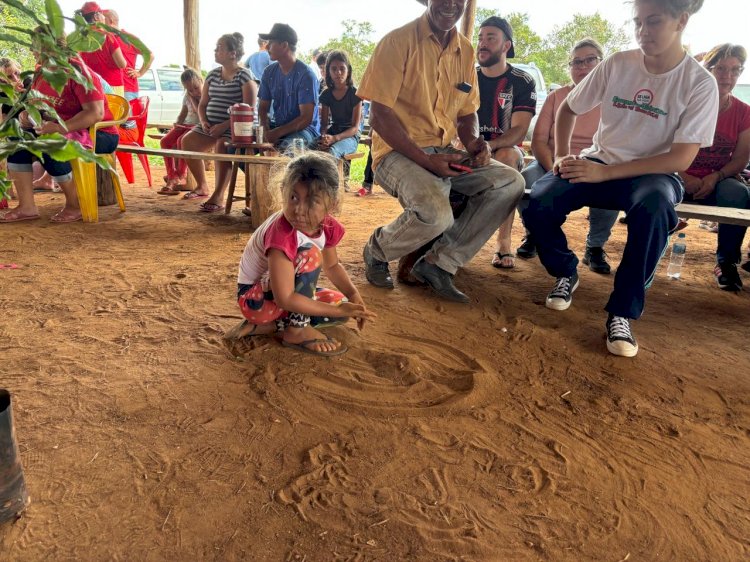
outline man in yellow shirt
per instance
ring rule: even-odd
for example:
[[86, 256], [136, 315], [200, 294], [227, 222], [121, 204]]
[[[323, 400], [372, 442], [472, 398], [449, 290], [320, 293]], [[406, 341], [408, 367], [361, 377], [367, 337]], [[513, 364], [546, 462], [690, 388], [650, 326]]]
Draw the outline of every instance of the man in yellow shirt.
[[[358, 96], [371, 101], [370, 125], [373, 131], [373, 165], [376, 183], [398, 199], [405, 210], [394, 222], [375, 229], [363, 251], [368, 282], [379, 287], [394, 288], [387, 262], [400, 258], [436, 238], [432, 248], [412, 267], [412, 275], [429, 286], [442, 297], [457, 302], [469, 303], [469, 297], [453, 286], [453, 274], [476, 254], [515, 207], [523, 192], [524, 180], [516, 170], [490, 160], [490, 147], [479, 134], [477, 114], [479, 96], [473, 50], [470, 43], [455, 27], [465, 8], [466, 0], [418, 0], [428, 8], [420, 18], [386, 35], [377, 46], [358, 90]], [[469, 196], [466, 209], [454, 220], [449, 200], [450, 190]], [[457, 151], [450, 145], [457, 134], [467, 152]]]

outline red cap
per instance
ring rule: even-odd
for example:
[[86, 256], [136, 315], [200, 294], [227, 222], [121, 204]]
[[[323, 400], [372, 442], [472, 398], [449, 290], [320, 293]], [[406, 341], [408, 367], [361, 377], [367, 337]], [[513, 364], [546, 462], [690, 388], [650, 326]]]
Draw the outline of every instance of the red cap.
[[86, 15], [92, 13], [103, 12], [100, 6], [95, 2], [85, 2], [80, 11], [82, 15]]

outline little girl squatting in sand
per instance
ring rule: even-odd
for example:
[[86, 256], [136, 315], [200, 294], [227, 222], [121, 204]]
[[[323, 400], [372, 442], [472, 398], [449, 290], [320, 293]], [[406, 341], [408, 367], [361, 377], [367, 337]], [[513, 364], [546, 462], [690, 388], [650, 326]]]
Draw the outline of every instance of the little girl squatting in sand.
[[[317, 152], [307, 152], [293, 159], [287, 166], [281, 182], [282, 210], [269, 217], [255, 232], [247, 244], [240, 262], [238, 280], [238, 303], [245, 320], [227, 336], [236, 337], [283, 332], [282, 345], [316, 355], [331, 356], [344, 353], [348, 349], [342, 343], [323, 334], [316, 327], [343, 323], [349, 318], [356, 318], [359, 330], [363, 329], [366, 320], [374, 318], [375, 314], [367, 310], [361, 296], [338, 259], [336, 248], [345, 233], [344, 228], [330, 213], [338, 208], [339, 175], [335, 161], [328, 155]], [[316, 287], [321, 270], [340, 292]]]

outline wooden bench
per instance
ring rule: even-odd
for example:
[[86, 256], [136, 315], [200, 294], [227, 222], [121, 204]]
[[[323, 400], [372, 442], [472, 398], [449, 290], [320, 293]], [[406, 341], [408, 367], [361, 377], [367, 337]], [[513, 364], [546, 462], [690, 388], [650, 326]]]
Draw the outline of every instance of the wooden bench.
[[166, 135], [167, 134], [161, 133], [149, 133], [147, 136], [150, 138], [154, 139], [159, 140], [163, 139]]
[[253, 185], [251, 196], [251, 217], [253, 229], [258, 227], [269, 216], [278, 210], [278, 199], [270, 192], [269, 181], [273, 168], [279, 165], [284, 165], [289, 158], [283, 157], [206, 153], [172, 149], [160, 149], [132, 146], [118, 145], [117, 150], [134, 154], [142, 154], [166, 157], [208, 161], [233, 162], [244, 163], [246, 172], [251, 178]]
[[679, 217], [684, 218], [693, 218], [712, 221], [724, 224], [731, 224], [743, 226], [750, 226], [750, 210], [693, 204], [694, 203], [680, 203], [675, 209]]
[[169, 130], [174, 126], [174, 122], [165, 123], [167, 122], [156, 122], [152, 123], [147, 123], [146, 128], [155, 128], [161, 130]]

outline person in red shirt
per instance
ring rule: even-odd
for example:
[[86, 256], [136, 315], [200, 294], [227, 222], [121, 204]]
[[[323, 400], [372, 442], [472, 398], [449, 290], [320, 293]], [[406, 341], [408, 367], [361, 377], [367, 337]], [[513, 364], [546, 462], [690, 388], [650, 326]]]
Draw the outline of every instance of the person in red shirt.
[[[750, 160], [750, 106], [732, 95], [732, 91], [744, 69], [747, 53], [744, 47], [727, 43], [716, 47], [703, 56], [703, 65], [716, 78], [720, 99], [719, 109], [713, 145], [700, 150], [689, 168], [680, 174], [685, 186], [685, 200], [695, 203], [750, 210], [750, 188], [738, 177]], [[740, 291], [743, 283], [737, 268], [742, 256], [742, 244], [747, 228], [742, 226], [721, 223], [718, 228], [718, 241], [714, 273], [719, 288], [728, 291]]]
[[[41, 123], [35, 123], [24, 114], [21, 118], [21, 125], [27, 130], [39, 135], [59, 133], [88, 147], [92, 146], [88, 128], [98, 122], [113, 119], [106, 101], [101, 81], [82, 61], [75, 59], [69, 61], [91, 80], [93, 88], [89, 89], [70, 79], [59, 94], [40, 75], [32, 85], [32, 89], [47, 97], [47, 101], [55, 110], [66, 126], [47, 118]], [[37, 219], [39, 212], [34, 199], [32, 181], [32, 165], [36, 157], [29, 151], [23, 150], [8, 156], [8, 170], [17, 190], [18, 205], [0, 217], [0, 223], [5, 223]], [[43, 167], [61, 187], [65, 197], [65, 207], [50, 218], [52, 222], [73, 222], [82, 220], [71, 163], [58, 161], [45, 154], [41, 160]], [[106, 127], [97, 131], [96, 150], [98, 154], [115, 152], [119, 138], [116, 127]], [[34, 54], [39, 63], [43, 63], [43, 55], [35, 50]]]
[[[117, 39], [119, 43], [121, 51], [126, 61], [127, 65], [123, 70], [124, 96], [128, 101], [139, 98], [139, 89], [138, 78], [144, 75], [150, 67], [153, 61], [153, 56], [150, 52], [145, 55], [133, 44], [126, 42], [119, 37]], [[119, 16], [115, 10], [111, 9], [104, 10], [105, 23], [111, 27], [120, 30], [119, 21]], [[136, 69], [136, 64], [138, 55], [142, 56], [142, 64], [140, 69]]]
[[[105, 41], [99, 51], [80, 53], [80, 57], [90, 68], [96, 72], [112, 87], [116, 94], [124, 96], [124, 70], [127, 66], [127, 62], [121, 48], [120, 42], [116, 35], [109, 33], [105, 33]], [[80, 8], [80, 13], [88, 23], [93, 25], [105, 23], [104, 12], [96, 2], [87, 2]]]

